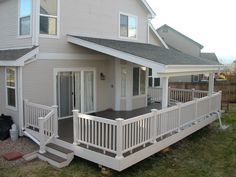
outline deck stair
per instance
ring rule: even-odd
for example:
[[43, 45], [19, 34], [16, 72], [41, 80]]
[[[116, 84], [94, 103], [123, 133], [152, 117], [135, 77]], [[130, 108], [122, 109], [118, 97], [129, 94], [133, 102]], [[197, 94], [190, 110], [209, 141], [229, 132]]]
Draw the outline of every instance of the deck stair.
[[68, 166], [73, 159], [74, 157], [74, 152], [70, 150], [52, 143], [46, 145], [46, 152], [42, 154], [40, 153], [38, 153], [38, 158], [44, 161], [46, 161], [53, 166], [58, 168], [62, 168]]

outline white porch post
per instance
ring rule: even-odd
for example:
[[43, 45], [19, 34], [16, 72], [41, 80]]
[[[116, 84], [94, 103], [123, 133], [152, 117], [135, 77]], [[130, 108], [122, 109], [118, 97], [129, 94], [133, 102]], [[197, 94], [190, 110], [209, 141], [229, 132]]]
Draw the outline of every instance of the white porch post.
[[168, 106], [168, 94], [169, 90], [168, 92], [169, 89], [168, 84], [169, 78], [167, 77], [163, 77], [162, 80], [162, 109], [165, 108], [169, 107]]
[[214, 92], [214, 73], [210, 73], [209, 76], [208, 90], [208, 95], [212, 95]]

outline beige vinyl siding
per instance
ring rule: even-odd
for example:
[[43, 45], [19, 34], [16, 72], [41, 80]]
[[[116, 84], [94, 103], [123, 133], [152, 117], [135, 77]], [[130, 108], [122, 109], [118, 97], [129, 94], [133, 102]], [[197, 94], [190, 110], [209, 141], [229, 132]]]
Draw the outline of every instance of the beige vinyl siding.
[[149, 43], [155, 45], [159, 46], [163, 46], [163, 45], [160, 40], [161, 39], [157, 39], [159, 38], [154, 34], [153, 30], [150, 29], [149, 32]]
[[32, 38], [18, 38], [18, 0], [3, 0], [5, 1], [0, 1], [0, 24], [1, 22], [0, 29], [0, 49], [9, 48], [25, 47], [32, 46]]
[[[6, 95], [5, 78], [5, 67], [0, 67], [0, 114], [10, 115], [12, 118], [15, 124], [19, 127], [19, 117], [18, 108], [17, 111], [14, 111], [10, 109], [6, 108]], [[20, 103], [17, 103], [17, 107], [19, 104]], [[18, 93], [17, 94], [18, 96]]]
[[[54, 68], [66, 68], [87, 67], [96, 67], [96, 93], [97, 111], [104, 110], [110, 108], [114, 109], [114, 75], [113, 71], [114, 59], [106, 59], [107, 56], [104, 56], [104, 60], [37, 60], [37, 61], [25, 66], [23, 70], [23, 98], [33, 102], [50, 106], [54, 105], [54, 75], [53, 77]], [[101, 72], [105, 75], [106, 79], [101, 81], [100, 77]]]
[[133, 100], [133, 110], [136, 109], [142, 108], [147, 106], [147, 96], [145, 95], [143, 96], [142, 94], [141, 96], [137, 96], [132, 98]]
[[125, 13], [137, 16], [138, 18], [138, 34], [137, 40], [134, 39], [130, 41], [139, 42], [147, 42], [148, 36], [148, 18], [147, 20], [148, 13], [143, 6], [142, 3], [135, 0], [120, 0], [116, 1], [106, 0], [95, 0], [91, 1], [79, 0], [72, 0], [69, 2], [60, 0], [60, 4], [60, 32], [59, 39], [47, 38], [40, 37], [40, 52], [71, 52], [73, 53], [78, 52], [74, 46], [68, 44], [66, 37], [67, 34], [92, 37], [113, 39], [120, 40], [125, 40], [119, 37], [119, 13]]
[[163, 32], [163, 30], [161, 29], [157, 31], [167, 44], [182, 52], [193, 56], [198, 57], [200, 56], [200, 51], [201, 51], [200, 47], [184, 37], [183, 36], [168, 28], [168, 32]]

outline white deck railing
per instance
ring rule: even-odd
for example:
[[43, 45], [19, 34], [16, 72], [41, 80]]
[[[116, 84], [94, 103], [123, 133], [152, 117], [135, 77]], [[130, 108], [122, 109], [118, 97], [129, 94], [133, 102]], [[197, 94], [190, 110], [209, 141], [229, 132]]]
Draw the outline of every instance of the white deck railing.
[[58, 121], [57, 110], [57, 106], [53, 106], [51, 107], [34, 103], [27, 101], [29, 100], [24, 100], [24, 117], [25, 123], [24, 121], [25, 129], [32, 132], [36, 139], [37, 137], [40, 144], [40, 153], [45, 153], [45, 147], [53, 138], [58, 136]]
[[[193, 89], [185, 89], [169, 88], [169, 102], [174, 101], [185, 103], [186, 102], [194, 100], [194, 98], [199, 98], [206, 97], [208, 95], [208, 91], [197, 90]], [[157, 88], [149, 87], [148, 90], [148, 94], [151, 98], [152, 101], [156, 101], [160, 102], [162, 98], [162, 88]]]
[[87, 148], [92, 147], [98, 148], [105, 153], [110, 152], [114, 153], [117, 159], [124, 158], [123, 154], [127, 152], [132, 153], [136, 148], [140, 147], [145, 148], [145, 146], [151, 143], [155, 143], [158, 139], [170, 134], [179, 132], [186, 128], [191, 127], [191, 125], [205, 120], [206, 117], [212, 113], [221, 111], [221, 91], [210, 96], [199, 98], [195, 98], [194, 100], [184, 103], [179, 103], [175, 106], [160, 110], [154, 110], [150, 113], [142, 115], [126, 120], [120, 119], [116, 119], [116, 121], [88, 115], [81, 114], [75, 110], [73, 115], [74, 123], [74, 144], [85, 144]]

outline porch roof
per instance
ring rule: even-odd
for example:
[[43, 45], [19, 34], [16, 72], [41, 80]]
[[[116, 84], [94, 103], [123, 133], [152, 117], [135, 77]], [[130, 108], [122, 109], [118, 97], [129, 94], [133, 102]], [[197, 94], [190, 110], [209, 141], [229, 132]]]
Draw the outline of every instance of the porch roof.
[[192, 74], [198, 72], [198, 73], [209, 72], [217, 72], [223, 69], [223, 65], [219, 65], [217, 62], [198, 57], [191, 56], [178, 51], [172, 49], [168, 49], [145, 43], [131, 42], [115, 40], [108, 39], [94, 38], [78, 36], [68, 35], [68, 42], [70, 42], [93, 50], [125, 60], [134, 63], [147, 67], [152, 68], [159, 76], [165, 74], [171, 74], [181, 73], [185, 74], [191, 72]]
[[0, 66], [23, 66], [25, 62], [26, 61], [30, 59], [38, 53], [38, 47], [36, 46], [34, 46], [30, 48], [14, 49], [0, 50]]

